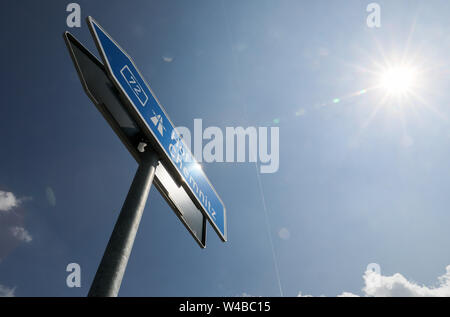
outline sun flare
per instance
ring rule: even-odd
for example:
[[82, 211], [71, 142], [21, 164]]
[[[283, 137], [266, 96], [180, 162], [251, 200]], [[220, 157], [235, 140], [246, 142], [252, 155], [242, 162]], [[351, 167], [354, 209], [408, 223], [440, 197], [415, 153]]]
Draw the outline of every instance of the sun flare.
[[412, 91], [417, 83], [417, 71], [413, 67], [404, 65], [394, 66], [386, 69], [381, 73], [380, 78], [380, 86], [390, 95], [399, 96], [403, 96], [408, 93]]

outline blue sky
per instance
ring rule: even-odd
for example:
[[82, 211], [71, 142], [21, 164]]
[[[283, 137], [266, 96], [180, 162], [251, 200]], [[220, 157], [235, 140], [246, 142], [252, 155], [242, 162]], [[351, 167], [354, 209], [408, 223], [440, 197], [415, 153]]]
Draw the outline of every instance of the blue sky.
[[[209, 226], [207, 248], [201, 251], [154, 187], [151, 192], [119, 295], [126, 296], [280, 296], [280, 283], [284, 296], [303, 294], [335, 296], [345, 291], [362, 295], [363, 275], [368, 263], [378, 263], [384, 276], [400, 273], [410, 280], [433, 287], [450, 263], [449, 194], [450, 183], [449, 74], [450, 25], [448, 21], [449, 1], [377, 1], [381, 7], [381, 28], [368, 28], [366, 6], [372, 1], [193, 1], [80, 1], [83, 26], [69, 31], [98, 56], [84, 18], [91, 14], [133, 58], [175, 124], [192, 128], [194, 118], [203, 118], [203, 126], [280, 126], [280, 167], [277, 173], [257, 175], [253, 163], [203, 163], [203, 168], [228, 209], [228, 243], [222, 243]], [[86, 296], [137, 165], [82, 89], [61, 35], [66, 27], [66, 1], [7, 1], [2, 4], [1, 32], [2, 101], [0, 109], [0, 191], [13, 193], [17, 206], [0, 212], [0, 285], [18, 296]], [[393, 97], [384, 99], [386, 91], [372, 86], [380, 65], [395, 61], [400, 55], [420, 71], [416, 89], [402, 100]], [[81, 264], [82, 288], [67, 288], [65, 266], [72, 261]]]

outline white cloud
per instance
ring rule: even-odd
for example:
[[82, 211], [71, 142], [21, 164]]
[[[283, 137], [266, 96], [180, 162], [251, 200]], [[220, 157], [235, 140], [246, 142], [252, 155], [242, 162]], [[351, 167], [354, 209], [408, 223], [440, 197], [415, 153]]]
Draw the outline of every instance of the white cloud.
[[15, 295], [15, 288], [9, 288], [0, 284], [0, 297], [14, 297]]
[[10, 228], [11, 234], [16, 238], [21, 241], [27, 242], [28, 243], [32, 241], [32, 237], [25, 228], [17, 226], [15, 226]]
[[[362, 288], [363, 296], [370, 297], [450, 297], [450, 265], [448, 265], [444, 274], [438, 277], [438, 282], [437, 286], [429, 286], [421, 285], [406, 278], [400, 273], [393, 274], [392, 276], [385, 276], [375, 271], [368, 269], [363, 276], [365, 286]], [[340, 297], [359, 297], [359, 295], [348, 292], [344, 292], [337, 296]], [[303, 295], [300, 291], [297, 296], [300, 297], [310, 297], [310, 295]]]
[[16, 198], [14, 194], [10, 192], [0, 191], [0, 211], [2, 211], [7, 212], [16, 207], [20, 204], [20, 200]]
[[397, 273], [391, 276], [383, 276], [372, 271], [366, 271], [363, 277], [365, 281], [365, 287], [362, 289], [366, 296], [385, 297], [450, 297], [450, 265], [446, 267], [446, 273], [438, 278], [439, 282], [438, 286], [434, 287], [429, 287], [424, 285], [420, 285], [414, 282], [407, 280], [404, 276], [399, 273]]
[[359, 297], [361, 296], [348, 292], [343, 292], [343, 293], [337, 296], [338, 297]]
[[[407, 279], [402, 274], [398, 273], [391, 276], [384, 276], [371, 270], [367, 270], [364, 274], [363, 277], [365, 285], [362, 289], [364, 296], [377, 297], [450, 297], [450, 265], [446, 267], [446, 273], [438, 278], [438, 286], [434, 287], [421, 285]], [[359, 296], [351, 293], [345, 292], [338, 297], [342, 297]]]
[[174, 58], [172, 57], [166, 56], [164, 56], [162, 57], [164, 62], [170, 63], [172, 62]]

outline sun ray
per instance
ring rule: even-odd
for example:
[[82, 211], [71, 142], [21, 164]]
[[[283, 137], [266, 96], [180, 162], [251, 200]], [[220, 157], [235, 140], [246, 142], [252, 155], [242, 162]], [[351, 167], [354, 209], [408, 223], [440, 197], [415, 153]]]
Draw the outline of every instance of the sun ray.
[[449, 121], [448, 117], [440, 111], [435, 107], [433, 106], [428, 102], [419, 94], [415, 92], [411, 92], [411, 94], [421, 105], [425, 107], [436, 115], [441, 119], [447, 122]]
[[386, 100], [389, 97], [386, 95], [384, 95], [380, 102], [378, 102], [372, 111], [367, 119], [362, 124], [360, 130], [364, 130], [368, 127], [379, 111], [385, 104]]

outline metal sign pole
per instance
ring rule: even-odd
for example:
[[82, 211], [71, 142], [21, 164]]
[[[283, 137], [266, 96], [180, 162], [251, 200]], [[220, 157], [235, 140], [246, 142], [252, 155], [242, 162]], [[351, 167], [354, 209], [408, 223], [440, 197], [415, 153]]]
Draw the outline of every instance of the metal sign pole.
[[103, 256], [88, 294], [89, 297], [117, 297], [123, 277], [143, 212], [153, 180], [158, 162], [157, 156], [150, 148], [144, 153], [144, 157], [138, 168], [127, 196]]

